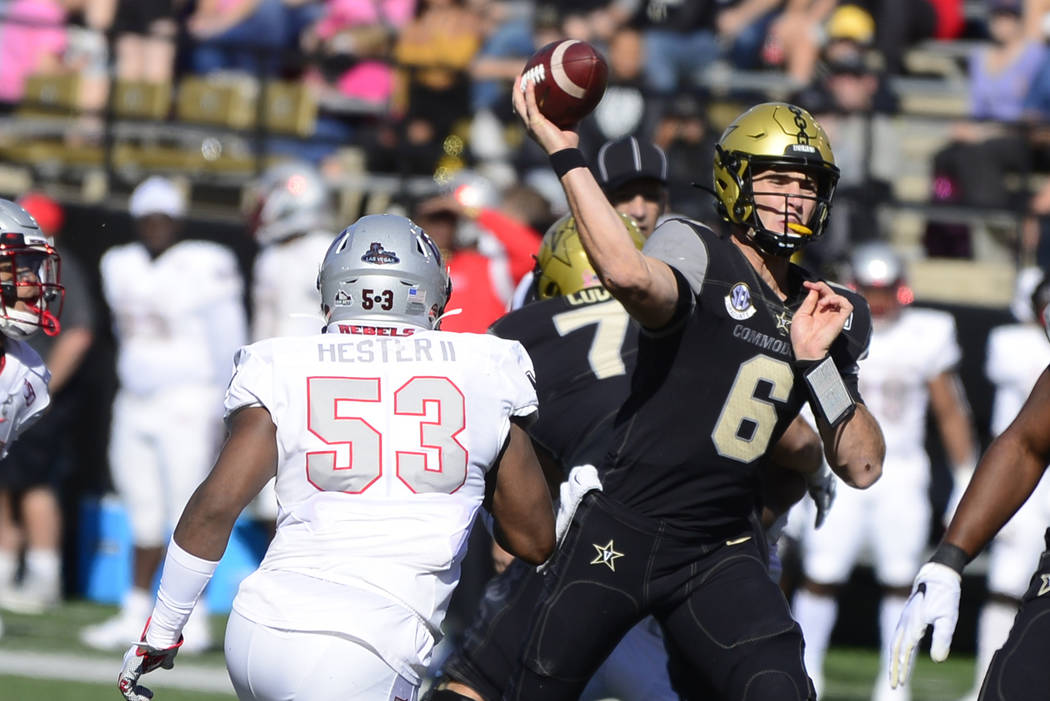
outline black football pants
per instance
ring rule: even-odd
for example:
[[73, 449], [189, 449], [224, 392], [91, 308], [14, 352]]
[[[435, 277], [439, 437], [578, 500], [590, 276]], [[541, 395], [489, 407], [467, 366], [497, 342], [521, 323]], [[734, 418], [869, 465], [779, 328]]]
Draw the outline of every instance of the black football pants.
[[802, 635], [778, 586], [769, 578], [761, 543], [750, 529], [726, 540], [704, 543], [694, 534], [676, 530], [662, 522], [639, 516], [599, 492], [586, 496], [544, 579], [544, 597], [533, 615], [532, 627], [525, 645], [523, 666], [519, 667], [504, 698], [514, 701], [572, 701], [580, 695], [590, 677], [623, 635], [649, 612], [656, 617], [690, 678], [688, 687], [706, 690], [708, 698], [726, 701], [801, 701], [816, 698], [804, 667]]
[[1050, 528], [1044, 536], [1047, 548], [1041, 556], [1038, 567], [1022, 600], [1022, 604], [1006, 642], [994, 655], [980, 692], [979, 701], [1046, 701], [1050, 688], [1050, 666], [1047, 662], [1047, 652], [1050, 648]]

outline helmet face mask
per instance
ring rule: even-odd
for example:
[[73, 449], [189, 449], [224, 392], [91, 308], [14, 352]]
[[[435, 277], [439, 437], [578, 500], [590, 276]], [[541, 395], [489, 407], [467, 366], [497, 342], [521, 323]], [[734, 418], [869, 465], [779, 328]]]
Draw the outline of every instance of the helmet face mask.
[[65, 289], [60, 284], [60, 257], [30, 215], [17, 205], [7, 200], [0, 200], [0, 333], [15, 339], [25, 339], [42, 330], [50, 336], [59, 332], [58, 318], [61, 312]]
[[[581, 290], [603, 286], [591, 263], [581, 242], [574, 218], [567, 214], [554, 223], [545, 234], [538, 254], [534, 282], [537, 298], [541, 300], [573, 294]], [[629, 216], [621, 213], [621, 218], [636, 247], [641, 250], [645, 240], [635, 221]]]
[[[746, 229], [748, 237], [762, 250], [769, 254], [786, 256], [823, 235], [839, 175], [826, 133], [807, 111], [785, 103], [763, 103], [752, 108], [737, 118], [725, 131], [716, 146], [714, 165], [714, 186], [719, 214], [727, 221]], [[813, 185], [811, 194], [804, 191], [797, 193], [756, 191], [755, 178], [770, 171], [800, 175]], [[760, 209], [770, 209], [768, 204], [761, 206], [754, 198], [764, 194], [773, 194], [783, 198], [783, 207], [771, 208], [782, 211], [778, 224], [768, 227], [760, 215]], [[810, 199], [815, 203], [806, 221], [791, 221], [791, 200]]]
[[426, 233], [409, 219], [397, 215], [381, 214], [362, 217], [336, 237], [325, 256], [318, 275], [322, 312], [328, 322], [352, 320], [374, 323], [409, 324], [429, 329], [435, 328], [451, 293], [451, 285], [438, 248]]

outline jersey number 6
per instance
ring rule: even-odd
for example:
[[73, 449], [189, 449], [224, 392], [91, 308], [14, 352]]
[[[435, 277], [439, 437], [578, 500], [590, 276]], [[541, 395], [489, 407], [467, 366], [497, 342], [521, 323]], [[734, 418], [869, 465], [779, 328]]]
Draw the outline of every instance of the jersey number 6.
[[[362, 493], [383, 476], [383, 435], [352, 409], [354, 402], [381, 403], [381, 378], [309, 377], [307, 381], [309, 431], [334, 449], [308, 452], [306, 456], [307, 480], [319, 490]], [[394, 416], [418, 416], [418, 431], [398, 430], [395, 455], [397, 477], [414, 493], [453, 493], [465, 482], [467, 471], [467, 451], [456, 438], [465, 428], [465, 398], [452, 381], [444, 377], [414, 377], [393, 393]], [[350, 461], [340, 465], [336, 446], [346, 445]], [[428, 405], [433, 418], [427, 421]]]
[[[786, 402], [794, 382], [794, 374], [789, 363], [758, 354], [741, 364], [712, 434], [712, 439], [719, 455], [748, 464], [765, 453], [778, 419], [776, 408], [772, 401]], [[768, 383], [770, 387], [768, 401], [755, 396], [760, 382]]]

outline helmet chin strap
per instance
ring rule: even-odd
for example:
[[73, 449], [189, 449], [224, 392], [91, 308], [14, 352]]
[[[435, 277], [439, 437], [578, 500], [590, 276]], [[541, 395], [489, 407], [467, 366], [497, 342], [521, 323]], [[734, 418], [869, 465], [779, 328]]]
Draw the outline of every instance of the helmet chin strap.
[[60, 333], [61, 328], [59, 320], [49, 311], [43, 310], [40, 316], [41, 320], [41, 327], [47, 336], [54, 337]]
[[447, 310], [438, 317], [434, 322], [435, 329], [441, 321], [447, 317], [458, 315], [463, 313], [463, 308], [456, 308]]

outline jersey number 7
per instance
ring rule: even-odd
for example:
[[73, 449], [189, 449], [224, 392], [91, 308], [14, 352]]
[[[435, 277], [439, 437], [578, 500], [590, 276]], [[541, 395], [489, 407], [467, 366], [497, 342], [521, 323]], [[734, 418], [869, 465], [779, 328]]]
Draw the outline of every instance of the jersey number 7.
[[[307, 480], [319, 490], [360, 494], [370, 487], [383, 476], [383, 435], [353, 409], [355, 403], [382, 403], [381, 378], [309, 377], [307, 381], [308, 430], [333, 450], [310, 451], [306, 455]], [[453, 493], [466, 481], [468, 460], [467, 451], [456, 437], [465, 430], [465, 397], [449, 378], [418, 376], [411, 379], [393, 393], [393, 415], [398, 416], [418, 416], [418, 432], [398, 431], [397, 446], [403, 449], [395, 451], [397, 476], [413, 493]], [[340, 463], [336, 446], [347, 446], [349, 461]], [[428, 421], [428, 407], [433, 418]]]

